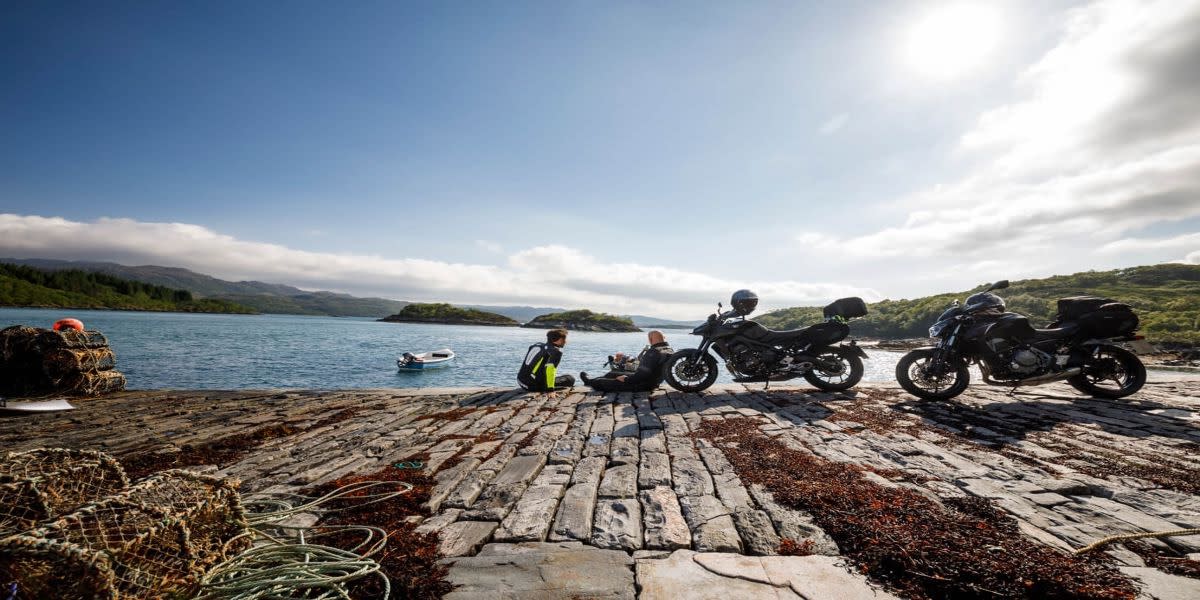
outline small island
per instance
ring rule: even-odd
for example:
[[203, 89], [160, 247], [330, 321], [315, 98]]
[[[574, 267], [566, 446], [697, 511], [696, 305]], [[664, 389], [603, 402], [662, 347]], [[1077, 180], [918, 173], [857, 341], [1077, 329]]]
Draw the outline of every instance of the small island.
[[559, 328], [576, 331], [615, 332], [637, 332], [642, 330], [636, 326], [630, 318], [601, 313], [596, 313], [585, 309], [540, 315], [521, 327], [548, 329]]
[[446, 303], [414, 303], [406, 306], [398, 313], [378, 320], [385, 322], [403, 322], [466, 325], [505, 326], [519, 326], [518, 322], [508, 317], [498, 314], [479, 310], [456, 307]]

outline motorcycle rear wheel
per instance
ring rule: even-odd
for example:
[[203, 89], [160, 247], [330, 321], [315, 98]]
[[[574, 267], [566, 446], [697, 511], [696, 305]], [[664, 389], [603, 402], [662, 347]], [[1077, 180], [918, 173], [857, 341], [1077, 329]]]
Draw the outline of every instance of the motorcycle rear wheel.
[[675, 389], [684, 392], [698, 392], [708, 388], [715, 382], [718, 376], [718, 365], [716, 359], [708, 353], [700, 354], [696, 349], [676, 351], [664, 366], [666, 382]]
[[925, 400], [947, 400], [960, 394], [969, 386], [970, 374], [967, 365], [963, 364], [950, 368], [948, 373], [940, 376], [929, 375], [927, 371], [934, 356], [934, 350], [918, 349], [909, 352], [900, 359], [896, 367], [896, 377], [902, 388], [911, 394]]
[[[1120, 347], [1104, 345], [1098, 346], [1085, 362], [1082, 374], [1068, 379], [1068, 383], [1077, 390], [1095, 397], [1109, 399], [1121, 398], [1135, 393], [1143, 387], [1147, 378], [1145, 366], [1136, 355]], [[1115, 382], [1115, 387], [1103, 384], [1109, 381]]]
[[805, 380], [815, 387], [824, 391], [841, 391], [849, 389], [861, 381], [864, 374], [864, 364], [859, 356], [851, 354], [841, 354], [831, 350], [819, 355], [818, 358], [825, 360], [836, 361], [839, 365], [839, 370], [835, 372], [823, 371], [815, 367], [804, 375]]

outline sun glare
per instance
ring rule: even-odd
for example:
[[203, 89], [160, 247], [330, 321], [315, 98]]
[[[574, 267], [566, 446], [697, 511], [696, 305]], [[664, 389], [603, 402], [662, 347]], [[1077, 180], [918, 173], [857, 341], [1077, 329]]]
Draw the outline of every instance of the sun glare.
[[949, 79], [962, 75], [979, 66], [990, 56], [998, 42], [1001, 31], [1000, 16], [992, 3], [977, 2], [973, 3], [950, 3], [931, 8], [917, 19], [907, 32], [904, 42], [903, 57], [908, 66], [922, 76], [933, 79]]

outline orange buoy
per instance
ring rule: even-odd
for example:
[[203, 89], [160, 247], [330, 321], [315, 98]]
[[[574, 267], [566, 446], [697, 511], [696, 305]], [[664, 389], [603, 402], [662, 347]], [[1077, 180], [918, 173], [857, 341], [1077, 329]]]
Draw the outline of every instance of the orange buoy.
[[67, 329], [72, 329], [78, 331], [84, 331], [84, 325], [80, 320], [72, 318], [65, 318], [57, 321], [53, 324], [53, 331], [59, 331]]

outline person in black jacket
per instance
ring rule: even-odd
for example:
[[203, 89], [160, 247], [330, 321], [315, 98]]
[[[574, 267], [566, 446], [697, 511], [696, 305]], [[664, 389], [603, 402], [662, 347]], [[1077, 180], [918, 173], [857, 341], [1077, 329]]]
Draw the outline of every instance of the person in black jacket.
[[563, 329], [552, 329], [547, 332], [547, 342], [531, 345], [518, 372], [518, 382], [523, 389], [532, 391], [547, 392], [562, 388], [571, 388], [576, 381], [571, 374], [557, 375], [556, 371], [562, 357], [561, 348], [566, 345], [567, 331]]
[[630, 374], [622, 374], [614, 371], [601, 378], [589, 378], [585, 372], [579, 374], [582, 382], [598, 391], [610, 392], [623, 391], [649, 391], [661, 384], [665, 376], [664, 365], [673, 352], [661, 331], [653, 330], [648, 333], [649, 346], [638, 356], [638, 366], [636, 371]]

